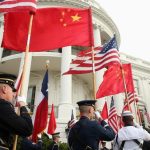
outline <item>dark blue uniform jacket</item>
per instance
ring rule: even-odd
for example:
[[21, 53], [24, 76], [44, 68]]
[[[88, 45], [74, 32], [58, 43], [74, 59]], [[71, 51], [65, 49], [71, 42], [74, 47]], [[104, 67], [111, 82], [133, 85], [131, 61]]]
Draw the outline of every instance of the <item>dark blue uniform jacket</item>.
[[19, 135], [24, 136], [28, 136], [32, 134], [32, 128], [33, 130], [32, 122], [31, 118], [25, 107], [21, 107], [20, 110], [20, 116], [19, 116], [15, 113], [14, 108], [12, 104], [2, 99], [0, 99], [0, 139], [1, 139], [9, 146], [11, 144], [12, 140], [12, 135], [16, 134]]
[[26, 138], [25, 137], [22, 141], [21, 146], [21, 150], [42, 150], [42, 141], [40, 140], [39, 139], [38, 143], [34, 144], [33, 143], [32, 141]]
[[82, 116], [78, 122], [72, 127], [69, 133], [69, 134], [68, 140], [70, 148], [72, 148], [72, 150], [84, 150], [86, 144], [86, 146], [90, 146], [93, 150], [98, 150], [98, 148], [100, 140], [109, 141], [113, 140], [115, 138], [115, 134], [113, 130], [110, 126], [105, 127], [102, 127], [106, 125], [106, 122], [102, 120], [100, 124], [98, 121], [93, 121], [89, 120], [89, 118]]

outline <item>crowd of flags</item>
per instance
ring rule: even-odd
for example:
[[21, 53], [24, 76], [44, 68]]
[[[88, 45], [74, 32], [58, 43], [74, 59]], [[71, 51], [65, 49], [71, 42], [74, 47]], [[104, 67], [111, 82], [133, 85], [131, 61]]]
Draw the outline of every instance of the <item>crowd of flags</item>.
[[[137, 103], [138, 99], [137, 95], [134, 90], [132, 75], [132, 69], [131, 64], [122, 64], [120, 60], [119, 55], [118, 47], [115, 35], [111, 38], [109, 42], [102, 46], [94, 47], [93, 31], [92, 26], [92, 17], [90, 8], [62, 8], [58, 7], [52, 8], [44, 8], [36, 9], [36, 0], [10, 0], [0, 0], [0, 13], [5, 13], [4, 18], [4, 31], [2, 43], [3, 48], [10, 49], [22, 52], [25, 52], [26, 48], [28, 30], [29, 26], [29, 22], [31, 14], [35, 16], [34, 17], [32, 27], [30, 46], [29, 52], [35, 52], [51, 50], [67, 46], [82, 46], [91, 47], [87, 50], [85, 50], [78, 53], [76, 58], [71, 62], [70, 67], [68, 71], [63, 73], [63, 75], [72, 74], [81, 74], [94, 72], [104, 68], [108, 69], [105, 71], [103, 80], [96, 94], [97, 99], [107, 96], [112, 96], [110, 108], [108, 113], [107, 101], [104, 105], [101, 114], [103, 119], [107, 119], [109, 124], [114, 130], [117, 134], [119, 128], [122, 127], [121, 116], [118, 115], [114, 104], [114, 100], [113, 95], [118, 94], [123, 92], [127, 92], [127, 99], [124, 100], [124, 106], [123, 110], [130, 110], [129, 106], [133, 103]], [[49, 122], [48, 124], [48, 70], [47, 70], [44, 77], [42, 84], [37, 106], [36, 105], [35, 112], [34, 126], [33, 137], [33, 141], [36, 141], [37, 135], [43, 132], [47, 127], [47, 131], [50, 135], [54, 133], [57, 127], [56, 122], [54, 110], [54, 105], [52, 105]], [[150, 123], [150, 117], [145, 106], [145, 114], [149, 123]], [[22, 74], [17, 84], [18, 85], [17, 89], [19, 89], [21, 81]], [[74, 125], [74, 121], [73, 110], [71, 119]]]

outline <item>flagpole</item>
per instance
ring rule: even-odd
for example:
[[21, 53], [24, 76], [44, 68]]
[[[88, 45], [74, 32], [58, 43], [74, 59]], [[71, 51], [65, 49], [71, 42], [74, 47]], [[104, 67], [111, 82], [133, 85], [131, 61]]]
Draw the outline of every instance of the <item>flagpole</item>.
[[29, 25], [28, 34], [26, 48], [24, 62], [23, 68], [22, 79], [21, 85], [20, 96], [24, 96], [25, 95], [24, 92], [25, 85], [26, 79], [26, 75], [25, 77], [26, 74], [28, 62], [29, 56], [29, 48], [30, 44], [31, 32], [32, 29], [33, 17], [35, 15], [31, 14], [30, 16], [30, 20]]
[[121, 67], [120, 65], [122, 75], [124, 88], [125, 90], [125, 99], [127, 100], [127, 104], [130, 111], [131, 111], [128, 99], [127, 90], [127, 88], [125, 78], [124, 71], [122, 66], [122, 62], [121, 65]]
[[92, 51], [92, 67], [93, 73], [92, 71], [93, 75], [93, 96], [96, 101], [96, 81], [95, 68], [94, 54], [94, 47], [93, 46], [91, 47]]
[[[21, 83], [20, 87], [21, 85], [20, 92], [20, 96], [24, 96], [24, 91], [26, 79], [25, 76], [27, 68], [28, 60], [29, 49], [30, 41], [31, 34], [33, 19], [33, 14], [34, 13], [30, 14], [30, 19], [28, 33], [27, 41], [25, 55], [23, 68], [22, 77]], [[15, 139], [13, 145], [13, 150], [16, 150], [17, 144], [18, 135], [15, 135]]]
[[[137, 103], [135, 99], [135, 91], [133, 95], [134, 97], [133, 96], [134, 100], [134, 104], [136, 117], [136, 121], [138, 121], [138, 118], [139, 116], [137, 112]], [[140, 121], [139, 122], [140, 124]]]

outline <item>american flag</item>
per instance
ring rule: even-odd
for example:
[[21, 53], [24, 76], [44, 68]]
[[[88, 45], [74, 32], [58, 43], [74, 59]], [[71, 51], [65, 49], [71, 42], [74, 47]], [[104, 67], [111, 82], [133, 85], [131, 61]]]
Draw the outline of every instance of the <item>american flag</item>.
[[[107, 43], [107, 44], [102, 47], [98, 47], [94, 48], [94, 61], [95, 71], [97, 71], [114, 63], [120, 64], [120, 62], [117, 43], [115, 36]], [[81, 74], [93, 72], [92, 54], [92, 50], [86, 50], [86, 51], [81, 53], [81, 52], [76, 56], [78, 57], [74, 59], [70, 65], [70, 67], [69, 71], [68, 71], [63, 74]]]
[[7, 12], [22, 11], [28, 11], [35, 12], [36, 10], [36, 1], [34, 0], [0, 0], [0, 12]]
[[108, 120], [108, 124], [112, 127], [116, 134], [118, 131], [118, 127], [119, 129], [118, 124], [118, 118], [116, 109], [114, 105], [114, 100], [112, 96], [111, 103], [109, 113]]
[[139, 98], [136, 92], [132, 93], [134, 92], [129, 92], [127, 93], [128, 101], [127, 103], [127, 100], [125, 100], [125, 104], [123, 109], [125, 110], [128, 106], [128, 104], [129, 102], [129, 105], [135, 101], [137, 103], [139, 100]]

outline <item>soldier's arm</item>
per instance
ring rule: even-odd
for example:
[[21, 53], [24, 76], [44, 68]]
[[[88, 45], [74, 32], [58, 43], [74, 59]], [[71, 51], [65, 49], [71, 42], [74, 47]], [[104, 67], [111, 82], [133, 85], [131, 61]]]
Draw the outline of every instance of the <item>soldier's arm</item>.
[[1, 122], [9, 128], [7, 129], [14, 133], [22, 136], [28, 136], [32, 134], [32, 128], [33, 130], [32, 122], [31, 118], [27, 110], [24, 106], [20, 108], [20, 116], [17, 115], [11, 105], [7, 103], [2, 103], [4, 104], [0, 105], [0, 111], [1, 109], [0, 118]]
[[110, 141], [114, 139], [115, 137], [115, 133], [111, 127], [104, 121], [103, 120], [99, 123], [101, 124], [96, 123], [97, 132], [99, 135], [100, 139], [106, 141]]

